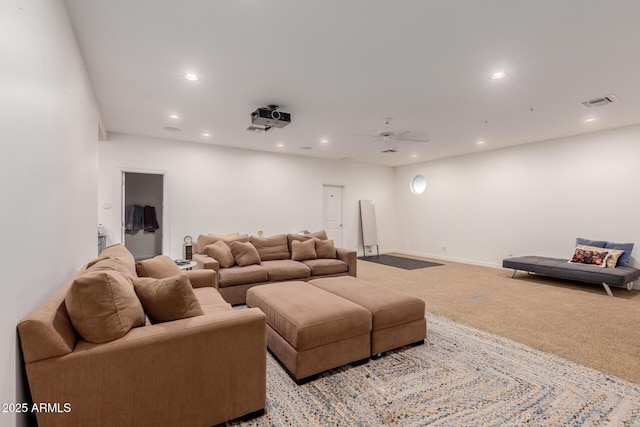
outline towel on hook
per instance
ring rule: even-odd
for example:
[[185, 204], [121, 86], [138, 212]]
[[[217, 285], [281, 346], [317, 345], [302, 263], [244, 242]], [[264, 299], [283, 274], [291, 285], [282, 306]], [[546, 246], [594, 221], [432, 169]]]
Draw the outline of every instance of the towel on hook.
[[157, 221], [155, 207], [151, 206], [145, 206], [143, 215], [144, 231], [147, 232], [153, 232], [158, 229], [159, 229], [159, 225]]

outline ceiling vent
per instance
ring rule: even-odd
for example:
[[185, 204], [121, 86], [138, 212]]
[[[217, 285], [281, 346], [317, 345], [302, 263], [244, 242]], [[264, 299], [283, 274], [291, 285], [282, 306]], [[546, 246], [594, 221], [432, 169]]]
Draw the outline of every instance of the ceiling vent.
[[589, 100], [581, 103], [585, 108], [599, 107], [602, 106], [619, 101], [619, 98], [615, 95], [611, 94], [606, 96]]

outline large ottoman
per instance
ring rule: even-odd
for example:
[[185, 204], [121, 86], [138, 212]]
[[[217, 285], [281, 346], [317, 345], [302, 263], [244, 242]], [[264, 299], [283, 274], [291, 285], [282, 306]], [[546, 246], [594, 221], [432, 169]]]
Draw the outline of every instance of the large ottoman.
[[397, 290], [391, 289], [349, 276], [315, 279], [307, 282], [314, 286], [353, 302], [367, 309], [372, 315], [371, 350], [372, 357], [383, 352], [410, 344], [423, 343], [426, 336], [425, 302], [420, 299]]
[[247, 292], [247, 307], [259, 307], [267, 316], [267, 344], [269, 349], [285, 367], [296, 381], [350, 363], [368, 359], [370, 355], [370, 335], [372, 318], [370, 312], [361, 306], [302, 281], [292, 281], [250, 288]]

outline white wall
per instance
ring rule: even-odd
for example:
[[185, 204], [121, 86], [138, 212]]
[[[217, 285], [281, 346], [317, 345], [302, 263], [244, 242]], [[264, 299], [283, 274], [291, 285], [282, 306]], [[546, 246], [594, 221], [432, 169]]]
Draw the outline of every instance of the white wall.
[[[380, 250], [395, 248], [395, 218], [394, 173], [391, 167], [366, 165], [345, 161], [321, 160], [283, 154], [264, 153], [203, 144], [151, 138], [114, 133], [109, 135], [109, 140], [99, 143], [99, 220], [108, 232], [108, 244], [121, 241], [121, 207], [120, 170], [166, 172], [165, 187], [165, 235], [168, 239], [164, 253], [174, 258], [182, 257], [183, 236], [191, 235], [195, 240], [199, 234], [236, 232], [254, 234], [262, 230], [265, 236], [282, 233], [321, 229], [322, 184], [344, 185], [344, 223], [343, 246], [356, 249], [361, 244], [360, 233], [358, 199], [372, 199], [376, 201]], [[107, 211], [103, 207], [104, 203], [112, 206]]]
[[[98, 112], [80, 53], [62, 0], [31, 2], [7, 0], [0, 4], [0, 185], [3, 205], [0, 211], [0, 270], [2, 274], [0, 308], [0, 403], [22, 402], [24, 389], [16, 330], [17, 323], [97, 253], [97, 158]], [[10, 413], [0, 413], [0, 426], [24, 425], [28, 420]]]
[[[408, 253], [497, 266], [511, 252], [514, 256], [537, 255], [567, 258], [572, 254], [576, 237], [623, 242], [634, 242], [636, 246], [632, 255], [633, 266], [639, 264], [640, 229], [637, 225], [640, 208], [638, 169], [640, 157], [640, 125], [620, 129], [558, 139], [401, 167], [396, 170], [397, 211], [399, 228], [398, 249]], [[408, 187], [415, 174], [425, 175], [428, 189], [421, 195], [413, 195]]]

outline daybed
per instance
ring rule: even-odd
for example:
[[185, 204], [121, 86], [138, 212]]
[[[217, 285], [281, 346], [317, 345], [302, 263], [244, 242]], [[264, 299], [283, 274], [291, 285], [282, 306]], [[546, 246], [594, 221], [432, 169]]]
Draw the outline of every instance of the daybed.
[[613, 296], [609, 285], [624, 287], [631, 291], [633, 282], [640, 277], [640, 270], [628, 265], [631, 253], [633, 249], [633, 244], [621, 244], [604, 241], [596, 241], [578, 238], [576, 242], [576, 246], [572, 259], [564, 259], [536, 256], [511, 257], [503, 260], [503, 267], [514, 269], [513, 278], [518, 271], [524, 271], [562, 279], [566, 279], [589, 283], [602, 284], [609, 296]]
[[266, 397], [266, 317], [259, 309], [233, 310], [212, 285], [215, 274], [205, 271], [182, 274], [167, 256], [137, 263], [138, 271], [155, 275], [173, 274], [163, 279], [140, 278], [132, 255], [121, 245], [114, 245], [104, 250], [99, 258], [84, 266], [79, 273], [18, 324], [18, 329], [33, 403], [59, 404], [56, 411], [36, 413], [39, 426], [211, 426], [264, 409]]
[[333, 241], [328, 239], [325, 230], [314, 233], [304, 234], [281, 234], [269, 237], [264, 237], [234, 234], [230, 235], [200, 235], [193, 247], [193, 260], [197, 262], [196, 269], [210, 269], [216, 271], [216, 286], [225, 300], [233, 305], [245, 304], [247, 290], [255, 286], [284, 281], [306, 281], [316, 278], [350, 275], [356, 277], [356, 251], [335, 247]]

